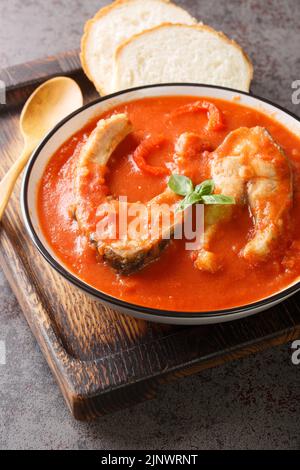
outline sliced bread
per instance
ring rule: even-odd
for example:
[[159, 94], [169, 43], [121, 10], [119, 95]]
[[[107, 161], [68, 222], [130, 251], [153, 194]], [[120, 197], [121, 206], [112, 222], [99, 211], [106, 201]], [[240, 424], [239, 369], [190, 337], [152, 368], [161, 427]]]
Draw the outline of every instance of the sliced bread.
[[103, 8], [90, 20], [86, 24], [81, 46], [81, 60], [83, 68], [86, 74], [93, 83], [100, 94], [104, 95], [112, 91], [113, 81], [113, 76], [114, 54], [117, 47], [132, 36], [146, 29], [148, 29], [165, 22], [174, 23], [195, 24], [196, 20], [190, 16], [188, 12], [177, 6], [167, 0], [118, 0], [113, 3]]
[[218, 32], [207, 26], [201, 25], [187, 25], [166, 23], [140, 33], [127, 40], [117, 48], [115, 56], [114, 79], [114, 91], [149, 84], [172, 82], [190, 82], [223, 86], [245, 91], [249, 91], [251, 81], [253, 77], [253, 67], [249, 59], [240, 46], [235, 42], [226, 37], [223, 33]]

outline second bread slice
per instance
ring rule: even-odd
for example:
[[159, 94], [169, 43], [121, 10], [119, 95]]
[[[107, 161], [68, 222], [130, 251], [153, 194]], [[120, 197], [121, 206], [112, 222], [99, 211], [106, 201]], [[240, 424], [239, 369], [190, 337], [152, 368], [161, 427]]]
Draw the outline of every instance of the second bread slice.
[[208, 26], [200, 25], [186, 25], [165, 23], [136, 35], [119, 46], [115, 55], [114, 80], [114, 91], [143, 85], [172, 82], [188, 82], [217, 85], [245, 91], [249, 91], [250, 85], [253, 75], [253, 67], [249, 59], [240, 46], [222, 33], [217, 32]]

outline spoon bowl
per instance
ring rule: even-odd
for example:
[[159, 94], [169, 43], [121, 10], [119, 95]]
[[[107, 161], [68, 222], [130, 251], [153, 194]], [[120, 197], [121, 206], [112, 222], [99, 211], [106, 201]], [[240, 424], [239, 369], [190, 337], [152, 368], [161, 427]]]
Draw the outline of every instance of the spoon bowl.
[[20, 119], [20, 129], [25, 142], [34, 142], [38, 143], [45, 135], [51, 129], [60, 121], [75, 110], [81, 107], [83, 103], [83, 99], [81, 91], [78, 85], [73, 79], [66, 77], [57, 77], [47, 81], [38, 88], [34, 92], [27, 101], [22, 111]]

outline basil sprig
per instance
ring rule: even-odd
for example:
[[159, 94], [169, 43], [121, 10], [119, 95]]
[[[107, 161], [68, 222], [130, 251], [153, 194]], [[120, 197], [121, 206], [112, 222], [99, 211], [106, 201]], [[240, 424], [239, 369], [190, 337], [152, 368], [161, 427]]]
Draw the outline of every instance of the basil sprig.
[[168, 184], [169, 188], [174, 192], [179, 195], [185, 197], [180, 202], [176, 210], [177, 211], [183, 211], [188, 207], [195, 204], [235, 204], [235, 200], [233, 197], [220, 194], [213, 194], [215, 187], [213, 180], [205, 180], [200, 184], [195, 187], [190, 179], [184, 176], [180, 175], [172, 175], [169, 179]]

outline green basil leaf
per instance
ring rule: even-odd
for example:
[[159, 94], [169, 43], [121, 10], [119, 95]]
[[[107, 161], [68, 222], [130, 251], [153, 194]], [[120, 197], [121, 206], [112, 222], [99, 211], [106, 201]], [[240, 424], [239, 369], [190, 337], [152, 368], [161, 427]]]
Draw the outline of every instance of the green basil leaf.
[[198, 194], [195, 192], [191, 192], [181, 201], [180, 202], [178, 206], [176, 211], [182, 211], [186, 209], [190, 206], [202, 202], [202, 197]]
[[214, 182], [211, 178], [211, 180], [206, 180], [204, 181], [200, 184], [195, 187], [195, 192], [201, 195], [201, 196], [206, 195], [210, 195], [213, 193], [215, 186]]
[[199, 184], [194, 188], [192, 181], [188, 178], [182, 175], [172, 175], [169, 179], [168, 184], [169, 188], [175, 193], [184, 197], [179, 203], [175, 212], [182, 211], [195, 204], [221, 204], [235, 204], [235, 199], [232, 197], [220, 194], [212, 194], [214, 190], [215, 185], [213, 180], [206, 180]]
[[233, 197], [227, 196], [220, 194], [214, 194], [212, 195], [206, 195], [202, 196], [202, 201], [203, 199], [204, 204], [235, 204], [235, 200]]
[[192, 192], [193, 192], [194, 187], [192, 181], [188, 178], [184, 176], [180, 175], [172, 175], [169, 179], [168, 184], [169, 188], [178, 195], [185, 196]]

